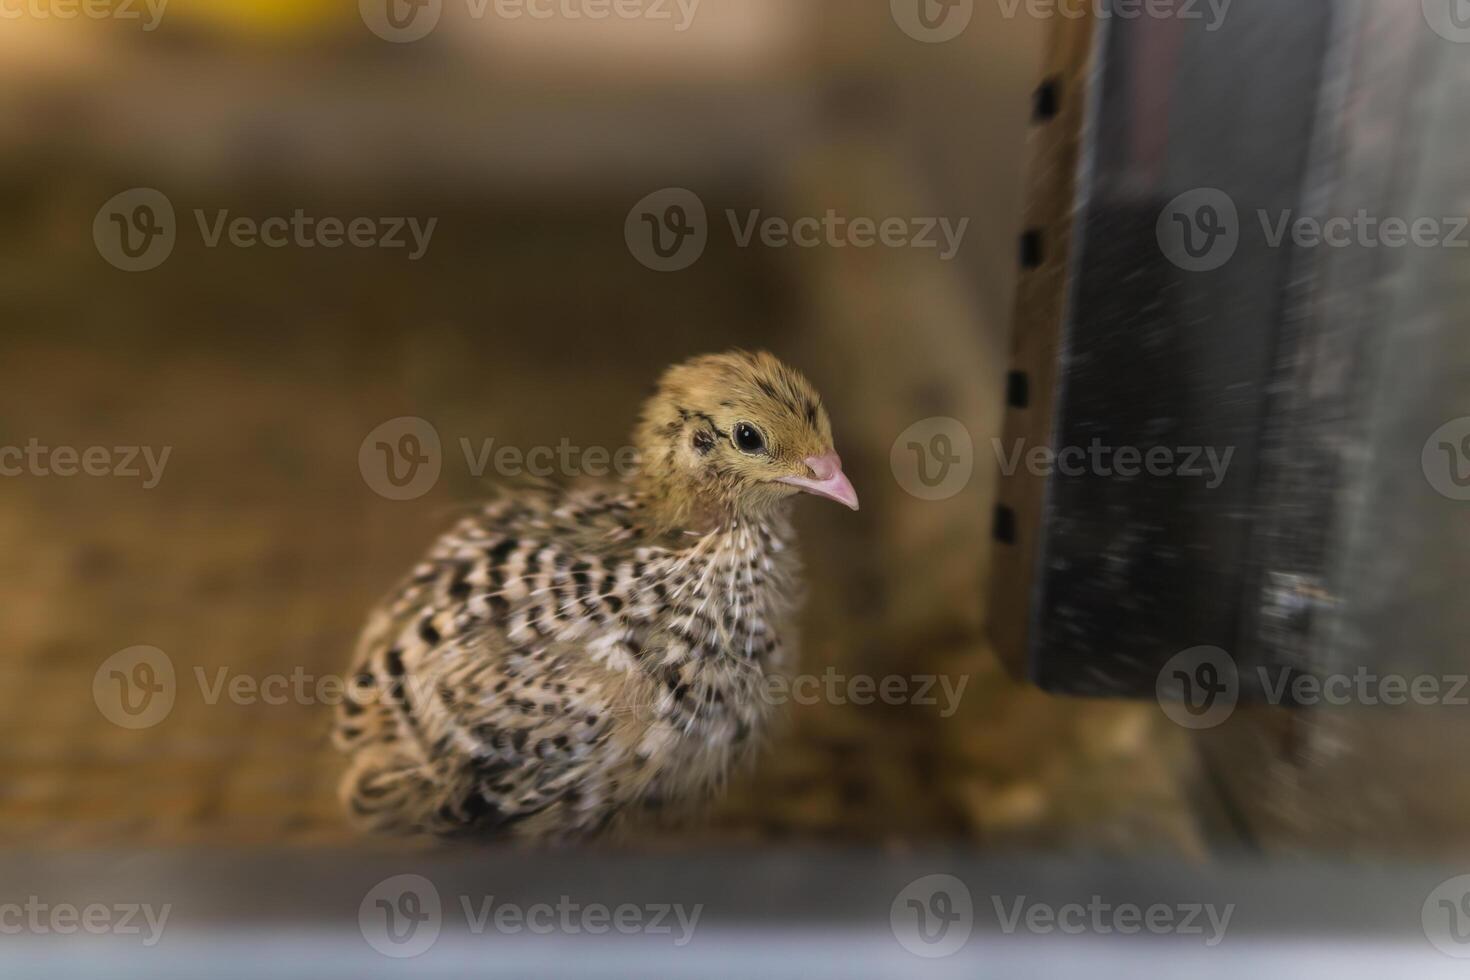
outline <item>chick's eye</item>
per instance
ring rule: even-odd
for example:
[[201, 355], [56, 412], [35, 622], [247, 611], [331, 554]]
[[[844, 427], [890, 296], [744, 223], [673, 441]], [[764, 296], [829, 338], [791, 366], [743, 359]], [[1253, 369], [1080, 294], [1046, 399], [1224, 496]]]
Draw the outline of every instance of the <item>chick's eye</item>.
[[763, 453], [766, 448], [764, 437], [755, 427], [748, 423], [742, 422], [735, 426], [733, 434], [733, 440], [736, 447], [742, 452], [748, 454], [756, 454]]

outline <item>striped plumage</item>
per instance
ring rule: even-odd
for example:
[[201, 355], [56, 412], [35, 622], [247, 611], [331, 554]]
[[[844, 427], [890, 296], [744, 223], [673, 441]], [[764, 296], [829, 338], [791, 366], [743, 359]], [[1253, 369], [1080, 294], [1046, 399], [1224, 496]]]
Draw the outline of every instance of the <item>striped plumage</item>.
[[[339, 709], [334, 741], [352, 757], [341, 791], [351, 817], [368, 828], [387, 832], [480, 833], [546, 841], [582, 838], [710, 798], [756, 749], [772, 710], [768, 678], [788, 665], [787, 634], [798, 599], [798, 573], [786, 503], [798, 488], [857, 504], [832, 452], [826, 415], [807, 383], [767, 354], [705, 357], [670, 371], [646, 409], [639, 430], [640, 473], [629, 486], [526, 490], [507, 495], [456, 524], [369, 621], [354, 666], [356, 694]], [[731, 433], [760, 434], [763, 452]]]

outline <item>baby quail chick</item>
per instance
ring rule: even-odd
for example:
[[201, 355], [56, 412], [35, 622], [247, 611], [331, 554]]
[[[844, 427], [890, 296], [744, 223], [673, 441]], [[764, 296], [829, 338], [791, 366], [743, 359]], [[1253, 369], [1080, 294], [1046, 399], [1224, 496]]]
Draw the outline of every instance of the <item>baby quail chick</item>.
[[370, 830], [404, 833], [474, 834], [540, 841], [575, 840], [626, 827], [652, 812], [708, 800], [722, 787], [732, 769], [750, 758], [769, 717], [768, 676], [787, 666], [785, 640], [796, 602], [798, 572], [787, 504], [800, 491], [858, 508], [858, 500], [834, 450], [829, 418], [810, 383], [770, 354], [736, 352], [697, 358], [668, 370], [644, 408], [634, 436], [641, 465], [625, 486], [517, 491], [458, 523], [369, 620], [356, 657], [354, 693], [339, 709], [333, 741], [352, 758], [340, 791], [352, 819]]

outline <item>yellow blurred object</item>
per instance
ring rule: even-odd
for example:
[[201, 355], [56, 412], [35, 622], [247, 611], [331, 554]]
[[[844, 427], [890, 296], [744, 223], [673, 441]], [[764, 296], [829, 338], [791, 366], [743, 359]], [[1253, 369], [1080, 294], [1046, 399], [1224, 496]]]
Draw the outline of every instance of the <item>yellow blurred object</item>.
[[242, 33], [281, 35], [314, 33], [326, 24], [342, 22], [346, 16], [356, 17], [356, 3], [339, 0], [174, 0], [169, 9], [170, 15], [206, 22]]

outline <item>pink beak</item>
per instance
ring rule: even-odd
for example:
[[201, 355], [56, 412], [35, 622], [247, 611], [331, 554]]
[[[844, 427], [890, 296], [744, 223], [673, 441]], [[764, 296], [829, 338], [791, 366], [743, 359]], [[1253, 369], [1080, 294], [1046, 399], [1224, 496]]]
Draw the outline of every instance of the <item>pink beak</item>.
[[806, 492], [838, 502], [855, 511], [859, 510], [859, 502], [855, 490], [842, 470], [840, 457], [834, 452], [825, 455], [810, 457], [804, 461], [814, 474], [815, 479], [799, 477], [782, 477], [777, 481], [795, 486]]

